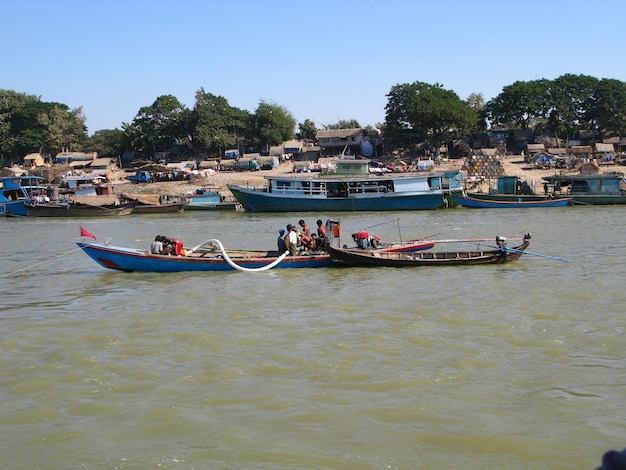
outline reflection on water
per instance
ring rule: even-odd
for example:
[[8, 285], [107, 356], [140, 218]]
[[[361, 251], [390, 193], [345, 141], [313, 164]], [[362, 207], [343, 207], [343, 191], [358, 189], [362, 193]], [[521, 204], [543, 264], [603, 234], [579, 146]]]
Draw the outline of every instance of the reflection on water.
[[301, 218], [299, 214], [185, 214], [176, 217], [122, 218], [111, 220], [8, 220], [0, 222], [0, 237], [13, 242], [3, 261], [4, 275], [0, 323], [3, 337], [0, 374], [3, 468], [339, 468], [596, 468], [605, 449], [624, 447], [624, 335], [625, 317], [622, 255], [626, 244], [619, 235], [624, 208], [574, 208], [543, 210], [462, 210], [389, 214], [345, 214], [341, 218], [347, 234], [364, 228], [387, 239], [408, 239], [437, 233], [436, 238], [510, 236], [532, 230], [532, 252], [570, 259], [571, 264], [530, 255], [511, 265], [417, 269], [359, 269], [275, 270], [265, 273], [119, 273], [105, 270], [74, 249], [80, 225], [115, 244], [147, 247], [157, 233], [175, 236], [192, 245], [214, 236], [233, 248], [273, 248], [278, 229]]

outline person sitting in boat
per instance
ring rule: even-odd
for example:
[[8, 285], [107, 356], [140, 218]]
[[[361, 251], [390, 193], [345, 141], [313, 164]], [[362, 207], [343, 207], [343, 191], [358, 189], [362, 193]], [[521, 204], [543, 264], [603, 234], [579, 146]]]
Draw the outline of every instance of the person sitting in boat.
[[168, 238], [163, 235], [162, 240], [163, 246], [163, 250], [160, 254], [169, 255], [175, 255], [177, 256], [182, 255], [182, 243], [178, 239], [172, 238]]
[[282, 229], [279, 232], [279, 236], [277, 240], [277, 244], [278, 254], [282, 254], [287, 251], [285, 236], [285, 231], [286, 230]]
[[154, 241], [151, 246], [151, 253], [154, 254], [161, 254], [163, 250], [163, 244], [161, 240], [161, 236], [157, 234]]
[[314, 250], [316, 247], [316, 243], [308, 236], [304, 233], [300, 232], [298, 234], [298, 245], [304, 250]]

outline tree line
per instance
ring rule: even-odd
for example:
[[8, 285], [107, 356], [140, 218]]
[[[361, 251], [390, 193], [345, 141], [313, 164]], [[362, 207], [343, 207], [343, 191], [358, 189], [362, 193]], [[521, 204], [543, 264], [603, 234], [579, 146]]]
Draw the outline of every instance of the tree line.
[[[95, 151], [101, 156], [117, 157], [128, 151], [136, 152], [140, 157], [151, 159], [159, 152], [173, 152], [195, 158], [220, 157], [225, 149], [236, 148], [245, 151], [264, 152], [272, 146], [294, 138], [315, 142], [318, 127], [310, 118], [297, 124], [289, 110], [279, 104], [260, 101], [254, 113], [231, 106], [226, 98], [208, 93], [202, 88], [196, 92], [194, 107], [188, 108], [172, 95], [158, 96], [151, 105], [141, 107], [130, 123], [121, 123], [121, 129], [99, 130], [89, 137], [82, 108], [70, 109], [66, 104], [42, 101], [39, 97], [10, 90], [0, 90], [0, 157], [3, 165], [21, 161], [25, 155], [36, 152], [53, 157], [59, 152], [78, 151]], [[378, 142], [384, 141], [386, 151], [427, 143], [436, 148], [449, 140], [475, 138], [490, 129], [515, 128], [532, 129], [536, 135], [547, 135], [563, 139], [577, 139], [580, 131], [591, 132], [596, 142], [611, 136], [626, 136], [626, 83], [615, 79], [599, 79], [591, 76], [566, 74], [553, 80], [518, 81], [503, 88], [499, 95], [486, 103], [481, 93], [472, 93], [465, 101], [442, 85], [418, 82], [394, 85], [386, 96], [385, 121], [365, 128], [364, 133]], [[353, 119], [322, 127], [324, 129], [361, 128], [359, 122]]]

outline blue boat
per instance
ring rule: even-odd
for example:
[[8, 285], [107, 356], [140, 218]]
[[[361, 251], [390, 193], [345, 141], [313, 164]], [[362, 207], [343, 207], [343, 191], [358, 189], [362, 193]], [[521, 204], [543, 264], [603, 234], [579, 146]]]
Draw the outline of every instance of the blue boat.
[[560, 207], [570, 205], [573, 203], [573, 198], [569, 197], [567, 198], [532, 200], [521, 200], [516, 201], [512, 200], [498, 200], [478, 199], [468, 196], [455, 195], [455, 197], [462, 207], [473, 208], [518, 208], [541, 207]]
[[184, 210], [235, 210], [239, 204], [235, 201], [231, 200], [227, 200], [225, 196], [217, 189], [198, 189], [193, 195], [187, 197], [188, 201], [184, 205]]
[[7, 216], [20, 217], [25, 217], [29, 215], [25, 204], [37, 200], [46, 201], [48, 187], [42, 185], [44, 178], [35, 176], [17, 176], [0, 178], [2, 186], [0, 190], [0, 214]]
[[266, 176], [267, 184], [263, 187], [252, 187], [228, 184], [228, 188], [245, 210], [253, 212], [296, 212], [312, 211], [321, 212], [426, 210], [446, 207], [446, 195], [449, 189], [444, 189], [444, 174], [402, 174], [370, 175], [368, 160], [338, 160], [335, 174], [312, 174], [305, 176], [292, 175], [278, 176]]

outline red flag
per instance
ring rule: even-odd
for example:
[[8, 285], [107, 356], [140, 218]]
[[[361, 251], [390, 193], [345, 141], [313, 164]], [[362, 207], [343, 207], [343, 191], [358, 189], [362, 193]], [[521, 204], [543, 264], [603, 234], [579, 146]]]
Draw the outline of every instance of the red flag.
[[96, 240], [96, 237], [81, 226], [80, 227], [80, 235], [83, 237], [87, 237]]

